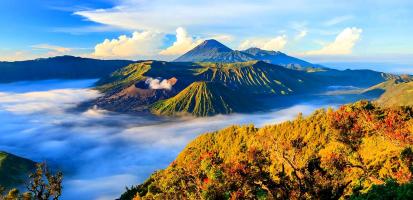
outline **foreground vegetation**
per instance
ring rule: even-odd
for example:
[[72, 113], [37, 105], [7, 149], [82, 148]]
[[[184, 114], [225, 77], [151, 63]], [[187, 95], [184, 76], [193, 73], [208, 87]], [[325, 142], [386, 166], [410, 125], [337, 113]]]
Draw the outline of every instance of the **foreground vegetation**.
[[34, 172], [29, 175], [29, 181], [26, 185], [27, 191], [22, 193], [16, 188], [11, 189], [7, 192], [6, 188], [0, 186], [0, 200], [49, 200], [53, 199], [54, 200], [58, 200], [62, 193], [62, 186], [63, 174], [60, 172], [53, 174], [47, 167], [45, 163], [37, 163]]
[[243, 126], [234, 126], [215, 132], [202, 135], [189, 144], [171, 165], [164, 170], [156, 172], [142, 184], [128, 189], [120, 199], [282, 199], [413, 199], [412, 177], [413, 169], [413, 107], [382, 108], [365, 100], [352, 104], [343, 106], [336, 110], [318, 110], [306, 119], [299, 115], [295, 120], [256, 129], [253, 125]]

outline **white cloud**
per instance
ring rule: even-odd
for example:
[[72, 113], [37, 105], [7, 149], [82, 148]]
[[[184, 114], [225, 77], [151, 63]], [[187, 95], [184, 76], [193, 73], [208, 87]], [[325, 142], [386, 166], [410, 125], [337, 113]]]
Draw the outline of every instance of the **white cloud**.
[[264, 50], [272, 50], [276, 51], [281, 50], [284, 48], [287, 43], [287, 37], [286, 35], [282, 35], [274, 38], [266, 39], [257, 38], [255, 39], [248, 39], [246, 40], [240, 44], [239, 49], [246, 49], [252, 47], [256, 47], [260, 48]]
[[308, 33], [308, 31], [306, 30], [302, 30], [300, 31], [299, 31], [297, 35], [296, 35], [294, 39], [297, 41], [300, 40], [305, 37]]
[[111, 39], [113, 40], [106, 39], [101, 43], [96, 45], [94, 53], [92, 54], [94, 57], [111, 58], [140, 58], [157, 54], [160, 50], [162, 43], [163, 34], [157, 32], [149, 31], [145, 31], [141, 32], [134, 32], [131, 37], [124, 35], [119, 36], [117, 39]]
[[324, 26], [333, 26], [349, 20], [353, 19], [354, 17], [350, 15], [344, 15], [346, 16], [341, 16], [333, 18], [328, 20], [323, 23]]
[[[41, 91], [22, 93], [11, 94], [4, 92], [0, 92], [0, 110], [4, 110], [15, 113], [20, 114], [26, 114], [40, 112], [52, 112], [57, 114], [61, 113], [63, 109], [75, 106], [77, 104], [71, 104], [74, 100], [83, 101], [90, 100], [96, 98], [100, 95], [97, 91], [93, 90], [81, 89], [56, 89], [58, 90]], [[57, 104], [65, 105], [60, 107], [60, 109], [55, 109]]]
[[45, 50], [49, 50], [60, 53], [66, 53], [72, 51], [72, 49], [70, 48], [59, 46], [47, 44], [39, 44], [31, 46], [31, 47], [35, 49]]
[[162, 55], [179, 55], [185, 53], [193, 48], [202, 42], [202, 40], [195, 40], [190, 36], [189, 36], [187, 32], [184, 28], [180, 27], [176, 29], [176, 40], [173, 44], [173, 45], [164, 50], [163, 50], [159, 53]]
[[230, 21], [236, 22], [240, 18], [246, 13], [251, 14], [258, 14], [270, 8], [263, 5], [258, 5], [252, 2], [246, 1], [229, 2], [225, 1], [213, 0], [207, 2], [201, 1], [195, 1], [183, 0], [179, 1], [171, 0], [121, 0], [117, 5], [111, 8], [105, 9], [86, 10], [75, 12], [74, 14], [84, 17], [91, 21], [115, 27], [133, 30], [154, 30], [168, 32], [180, 26], [188, 27], [195, 25], [213, 25], [224, 24]]
[[307, 52], [307, 54], [312, 55], [342, 55], [351, 54], [352, 50], [355, 45], [360, 39], [362, 31], [362, 29], [354, 27], [350, 28], [348, 28], [344, 29], [340, 34], [339, 33], [333, 42], [327, 44], [323, 47], [321, 49]]

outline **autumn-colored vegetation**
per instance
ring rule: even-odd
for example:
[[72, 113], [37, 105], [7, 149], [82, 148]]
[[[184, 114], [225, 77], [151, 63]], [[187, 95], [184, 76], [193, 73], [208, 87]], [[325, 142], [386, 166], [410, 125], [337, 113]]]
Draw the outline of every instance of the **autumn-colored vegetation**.
[[257, 128], [252, 125], [244, 126], [232, 126], [216, 132], [203, 134], [189, 144], [170, 166], [155, 173], [141, 185], [130, 188], [122, 195], [121, 199], [278, 199], [373, 199], [378, 196], [383, 197], [395, 195], [403, 199], [412, 197], [413, 149], [413, 107], [382, 108], [370, 102], [362, 101], [336, 109], [320, 110], [305, 118], [301, 114], [295, 120], [273, 125]]

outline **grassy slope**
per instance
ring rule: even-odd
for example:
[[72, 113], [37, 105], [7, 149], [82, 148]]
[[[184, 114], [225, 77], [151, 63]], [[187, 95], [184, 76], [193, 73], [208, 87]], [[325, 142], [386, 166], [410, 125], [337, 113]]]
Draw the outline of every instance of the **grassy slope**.
[[304, 82], [307, 83], [306, 87], [311, 90], [311, 86], [317, 83], [311, 83], [307, 74], [302, 72], [286, 69], [280, 66], [270, 64], [260, 61], [247, 61], [249, 62], [231, 63], [197, 63], [202, 67], [197, 69], [197, 75], [202, 79], [209, 81], [215, 81], [226, 85], [234, 89], [237, 89], [241, 92], [252, 94], [263, 94], [284, 95], [293, 93], [296, 91], [304, 91]]
[[369, 94], [375, 94], [381, 96], [377, 99], [377, 103], [383, 106], [409, 106], [413, 105], [413, 81], [411, 77], [401, 77], [403, 78], [392, 79], [381, 83], [371, 87], [365, 90], [364, 93]]
[[305, 85], [307, 89], [313, 85], [320, 85], [310, 81], [310, 77], [304, 72], [300, 72], [293, 70], [286, 69], [282, 67], [270, 64], [260, 61], [253, 61], [234, 63], [210, 63], [206, 62], [196, 63], [172, 63], [153, 61], [148, 61], [132, 64], [126, 67], [113, 73], [109, 76], [102, 79], [97, 83], [98, 88], [104, 91], [109, 91], [115, 89], [124, 87], [141, 80], [146, 76], [167, 78], [176, 77], [178, 80], [178, 85], [182, 89], [196, 81], [219, 82], [234, 90], [239, 90], [244, 93], [263, 94], [270, 94], [283, 95], [292, 93], [296, 90], [304, 90], [303, 86]]
[[160, 101], [151, 106], [151, 110], [153, 113], [163, 115], [172, 115], [191, 114], [195, 116], [206, 116], [218, 114], [227, 114], [235, 112], [240, 112], [250, 110], [251, 105], [246, 103], [246, 99], [241, 96], [236, 94], [232, 91], [219, 83], [209, 82], [194, 82], [189, 86], [175, 96], [169, 99]]
[[27, 179], [30, 172], [35, 169], [35, 162], [32, 161], [27, 159], [23, 158], [4, 152], [0, 152], [0, 185], [4, 187], [9, 188], [17, 186], [24, 183], [25, 180]]
[[386, 106], [409, 106], [413, 105], [413, 82], [411, 81], [412, 82], [407, 82], [399, 83], [387, 88], [386, 90], [380, 97], [377, 101], [380, 104]]
[[145, 62], [140, 62], [132, 64], [129, 65], [121, 69], [114, 72], [108, 76], [103, 78], [99, 80], [96, 84], [97, 85], [99, 90], [104, 91], [108, 91], [127, 87], [143, 79], [143, 74], [151, 69], [151, 65], [152, 63], [151, 61], [147, 61]]

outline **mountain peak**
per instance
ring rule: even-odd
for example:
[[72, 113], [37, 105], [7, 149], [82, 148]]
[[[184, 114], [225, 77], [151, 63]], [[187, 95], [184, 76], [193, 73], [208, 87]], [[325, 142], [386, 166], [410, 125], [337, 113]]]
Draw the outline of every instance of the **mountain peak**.
[[215, 50], [217, 52], [230, 52], [233, 50], [218, 41], [214, 39], [209, 39], [204, 41], [196, 47], [193, 49], [196, 50], [196, 49]]
[[227, 63], [234, 62], [243, 62], [253, 60], [259, 60], [274, 64], [283, 66], [289, 68], [300, 70], [306, 70], [312, 68], [319, 68], [321, 67], [297, 58], [289, 56], [286, 54], [279, 51], [264, 50], [256, 47], [252, 47], [242, 51], [235, 51], [226, 46], [218, 41], [214, 39], [210, 39], [204, 41], [194, 48], [183, 55], [174, 60], [176, 62], [223, 62]]
[[175, 60], [175, 62], [212, 62], [210, 61], [228, 62], [252, 60], [249, 56], [241, 52], [235, 51], [226, 46], [218, 41], [214, 39], [206, 40], [191, 50], [186, 53]]

